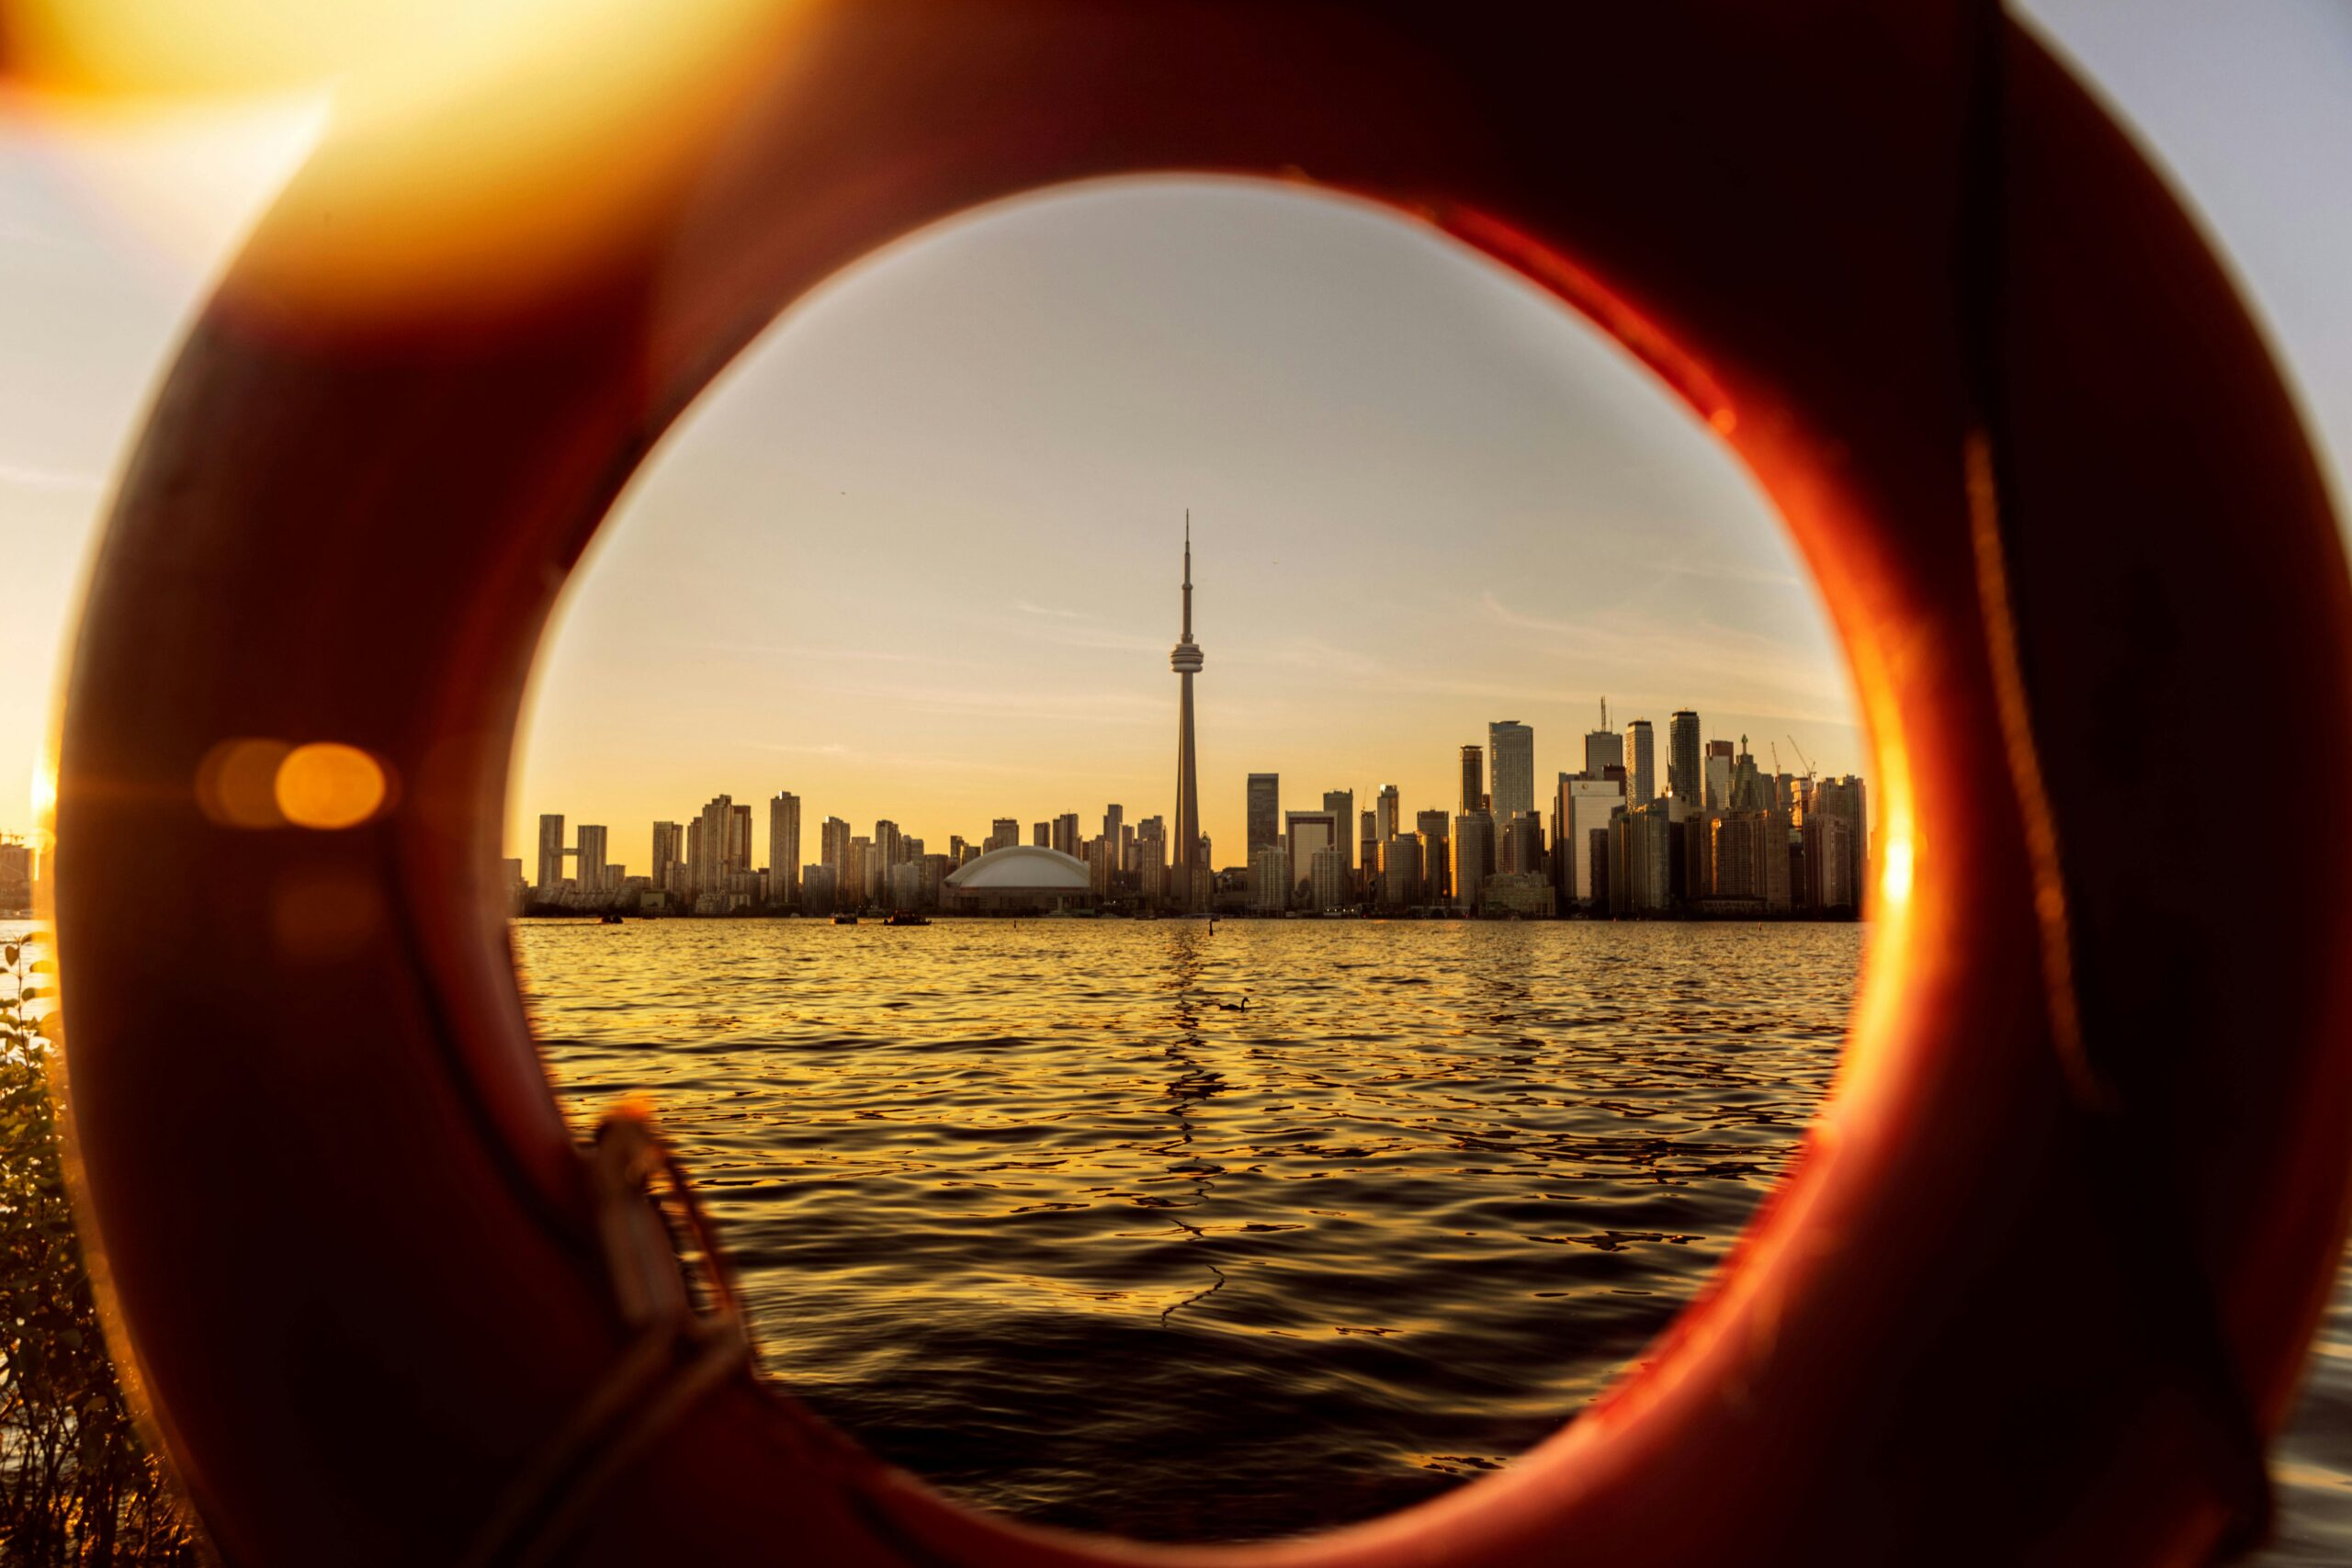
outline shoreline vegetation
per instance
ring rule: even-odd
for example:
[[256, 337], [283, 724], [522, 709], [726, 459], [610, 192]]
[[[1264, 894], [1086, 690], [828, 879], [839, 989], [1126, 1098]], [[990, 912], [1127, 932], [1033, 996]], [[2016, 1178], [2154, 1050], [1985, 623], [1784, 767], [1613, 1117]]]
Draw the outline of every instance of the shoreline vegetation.
[[107, 1352], [64, 1178], [50, 1078], [57, 1048], [51, 1008], [53, 965], [42, 953], [46, 932], [36, 931], [0, 945], [0, 1561], [16, 1568], [178, 1568], [205, 1560], [162, 1468], [141, 1442]]

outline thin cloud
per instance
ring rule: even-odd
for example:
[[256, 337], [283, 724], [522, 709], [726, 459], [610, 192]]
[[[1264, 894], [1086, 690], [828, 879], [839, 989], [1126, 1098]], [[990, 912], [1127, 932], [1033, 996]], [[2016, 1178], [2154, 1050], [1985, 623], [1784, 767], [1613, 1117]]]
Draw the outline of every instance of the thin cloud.
[[94, 494], [103, 490], [106, 481], [100, 477], [0, 462], [0, 483], [37, 491]]
[[832, 662], [862, 662], [964, 667], [970, 661], [895, 649], [870, 649], [842, 647], [820, 647], [737, 642], [682, 642], [668, 645], [681, 650], [759, 656]]
[[1851, 724], [1850, 696], [1832, 652], [1826, 660], [1808, 648], [1793, 647], [1763, 635], [1720, 626], [1707, 621], [1611, 611], [1580, 623], [1563, 622], [1514, 611], [1490, 591], [1481, 595], [1480, 611], [1488, 621], [1522, 635], [1539, 657], [1556, 660], [1580, 682], [1623, 688], [1626, 674], [1648, 691], [1688, 694], [1683, 700], [1749, 714], [1806, 723]]
[[1026, 692], [1002, 685], [949, 686], [850, 682], [819, 683], [801, 682], [794, 686], [796, 698], [818, 694], [848, 698], [872, 708], [889, 708], [903, 712], [971, 717], [1035, 719], [1087, 725], [1128, 725], [1155, 721], [1161, 716], [1159, 708], [1132, 693], [1116, 690]]
[[1795, 573], [1725, 561], [1682, 561], [1664, 564], [1657, 569], [1669, 575], [1740, 582], [1788, 589], [1798, 589], [1804, 585], [1804, 579]]

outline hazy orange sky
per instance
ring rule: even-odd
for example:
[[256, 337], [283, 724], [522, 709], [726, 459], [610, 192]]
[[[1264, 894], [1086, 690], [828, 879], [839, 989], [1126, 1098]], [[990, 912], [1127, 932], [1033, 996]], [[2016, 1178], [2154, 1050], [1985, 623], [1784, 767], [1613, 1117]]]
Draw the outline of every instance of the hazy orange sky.
[[1075, 809], [1091, 832], [1111, 800], [1135, 818], [1171, 811], [1182, 510], [1193, 514], [1202, 820], [1221, 863], [1240, 859], [1245, 774], [1279, 772], [1287, 806], [1318, 806], [1323, 790], [1399, 784], [1408, 809], [1454, 805], [1458, 747], [1504, 717], [1535, 727], [1539, 780], [1576, 767], [1605, 693], [1615, 722], [1668, 713], [1694, 705], [1718, 734], [1795, 735], [1823, 769], [1853, 770], [1864, 755], [1841, 662], [1783, 533], [1730, 454], [1643, 370], [1558, 304], [1453, 243], [1373, 209], [1247, 182], [1123, 182], [1028, 199], [951, 224], [867, 262], [782, 321], [668, 440], [612, 519], [545, 655], [509, 832], [519, 847], [540, 809], [610, 825], [615, 858], [642, 868], [654, 817], [682, 819], [712, 794], [803, 795], [807, 860], [819, 817], [889, 818], [931, 843]]
[[[1671, 708], [1697, 707], [1710, 735], [1800, 743], [1823, 772], [1867, 771], [1866, 750], [1811, 588], [1743, 471], [1681, 410], [1575, 317], [1486, 263], [1394, 219], [1285, 189], [1171, 181], [1067, 191], [969, 217], [870, 259], [782, 320], [695, 409], [640, 474], [572, 588], [540, 666], [508, 816], [514, 853], [541, 809], [611, 826], [613, 857], [643, 870], [651, 819], [682, 818], [711, 795], [803, 796], [805, 861], [821, 817], [888, 818], [932, 842], [1075, 809], [1091, 832], [1107, 800], [1136, 818], [1171, 809], [1177, 573], [1182, 509], [1195, 516], [1202, 795], [1219, 864], [1238, 860], [1244, 774], [1279, 771], [1287, 806], [1396, 783], [1409, 809], [1453, 804], [1455, 749], [1502, 717], [1535, 727], [1539, 786], [1577, 760], [1600, 698], [1663, 729]], [[203, 287], [316, 129], [318, 104], [296, 100], [107, 132], [0, 123], [0, 830], [21, 830], [60, 652], [106, 489]], [[2230, 250], [2299, 378], [2324, 448], [2352, 451], [2352, 225], [2324, 150], [2352, 143], [2352, 22], [2320, 0], [2223, 18], [2188, 1], [2045, 0], [2031, 9], [2138, 119]]]

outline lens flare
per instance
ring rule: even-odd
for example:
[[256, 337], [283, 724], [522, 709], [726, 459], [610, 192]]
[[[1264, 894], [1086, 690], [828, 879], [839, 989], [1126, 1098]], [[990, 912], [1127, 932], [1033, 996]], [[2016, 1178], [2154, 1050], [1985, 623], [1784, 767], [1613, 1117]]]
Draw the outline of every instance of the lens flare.
[[805, 7], [763, 0], [0, 0], [0, 100], [17, 121], [71, 127], [332, 101], [315, 154], [261, 229], [241, 274], [244, 306], [267, 318], [280, 306], [375, 320], [413, 302], [474, 301], [483, 309], [543, 293], [656, 225], [678, 169], [701, 160], [743, 102], [756, 60], [774, 57], [773, 36], [797, 24]]
[[48, 756], [36, 761], [30, 778], [29, 804], [32, 824], [37, 834], [52, 831], [57, 797], [57, 774], [54, 761]]
[[273, 791], [276, 807], [289, 823], [312, 829], [332, 830], [353, 827], [370, 818], [389, 802], [389, 777], [383, 765], [364, 750], [338, 743], [318, 741], [295, 748], [277, 766]]

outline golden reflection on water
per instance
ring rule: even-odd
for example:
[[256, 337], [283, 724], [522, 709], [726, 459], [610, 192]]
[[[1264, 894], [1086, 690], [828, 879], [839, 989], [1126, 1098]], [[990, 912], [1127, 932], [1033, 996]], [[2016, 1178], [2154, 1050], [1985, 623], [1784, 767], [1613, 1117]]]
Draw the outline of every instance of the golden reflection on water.
[[1792, 1155], [1838, 1064], [1861, 942], [1859, 927], [1306, 922], [944, 921], [916, 931], [801, 922], [671, 920], [615, 926], [525, 922], [517, 942], [536, 1030], [576, 1123], [621, 1094], [644, 1093], [673, 1136], [734, 1248], [767, 1364], [812, 1404], [886, 1454], [976, 1501], [1038, 1518], [1158, 1538], [1268, 1535], [1377, 1513], [1510, 1461], [1594, 1397], [1695, 1292]]

